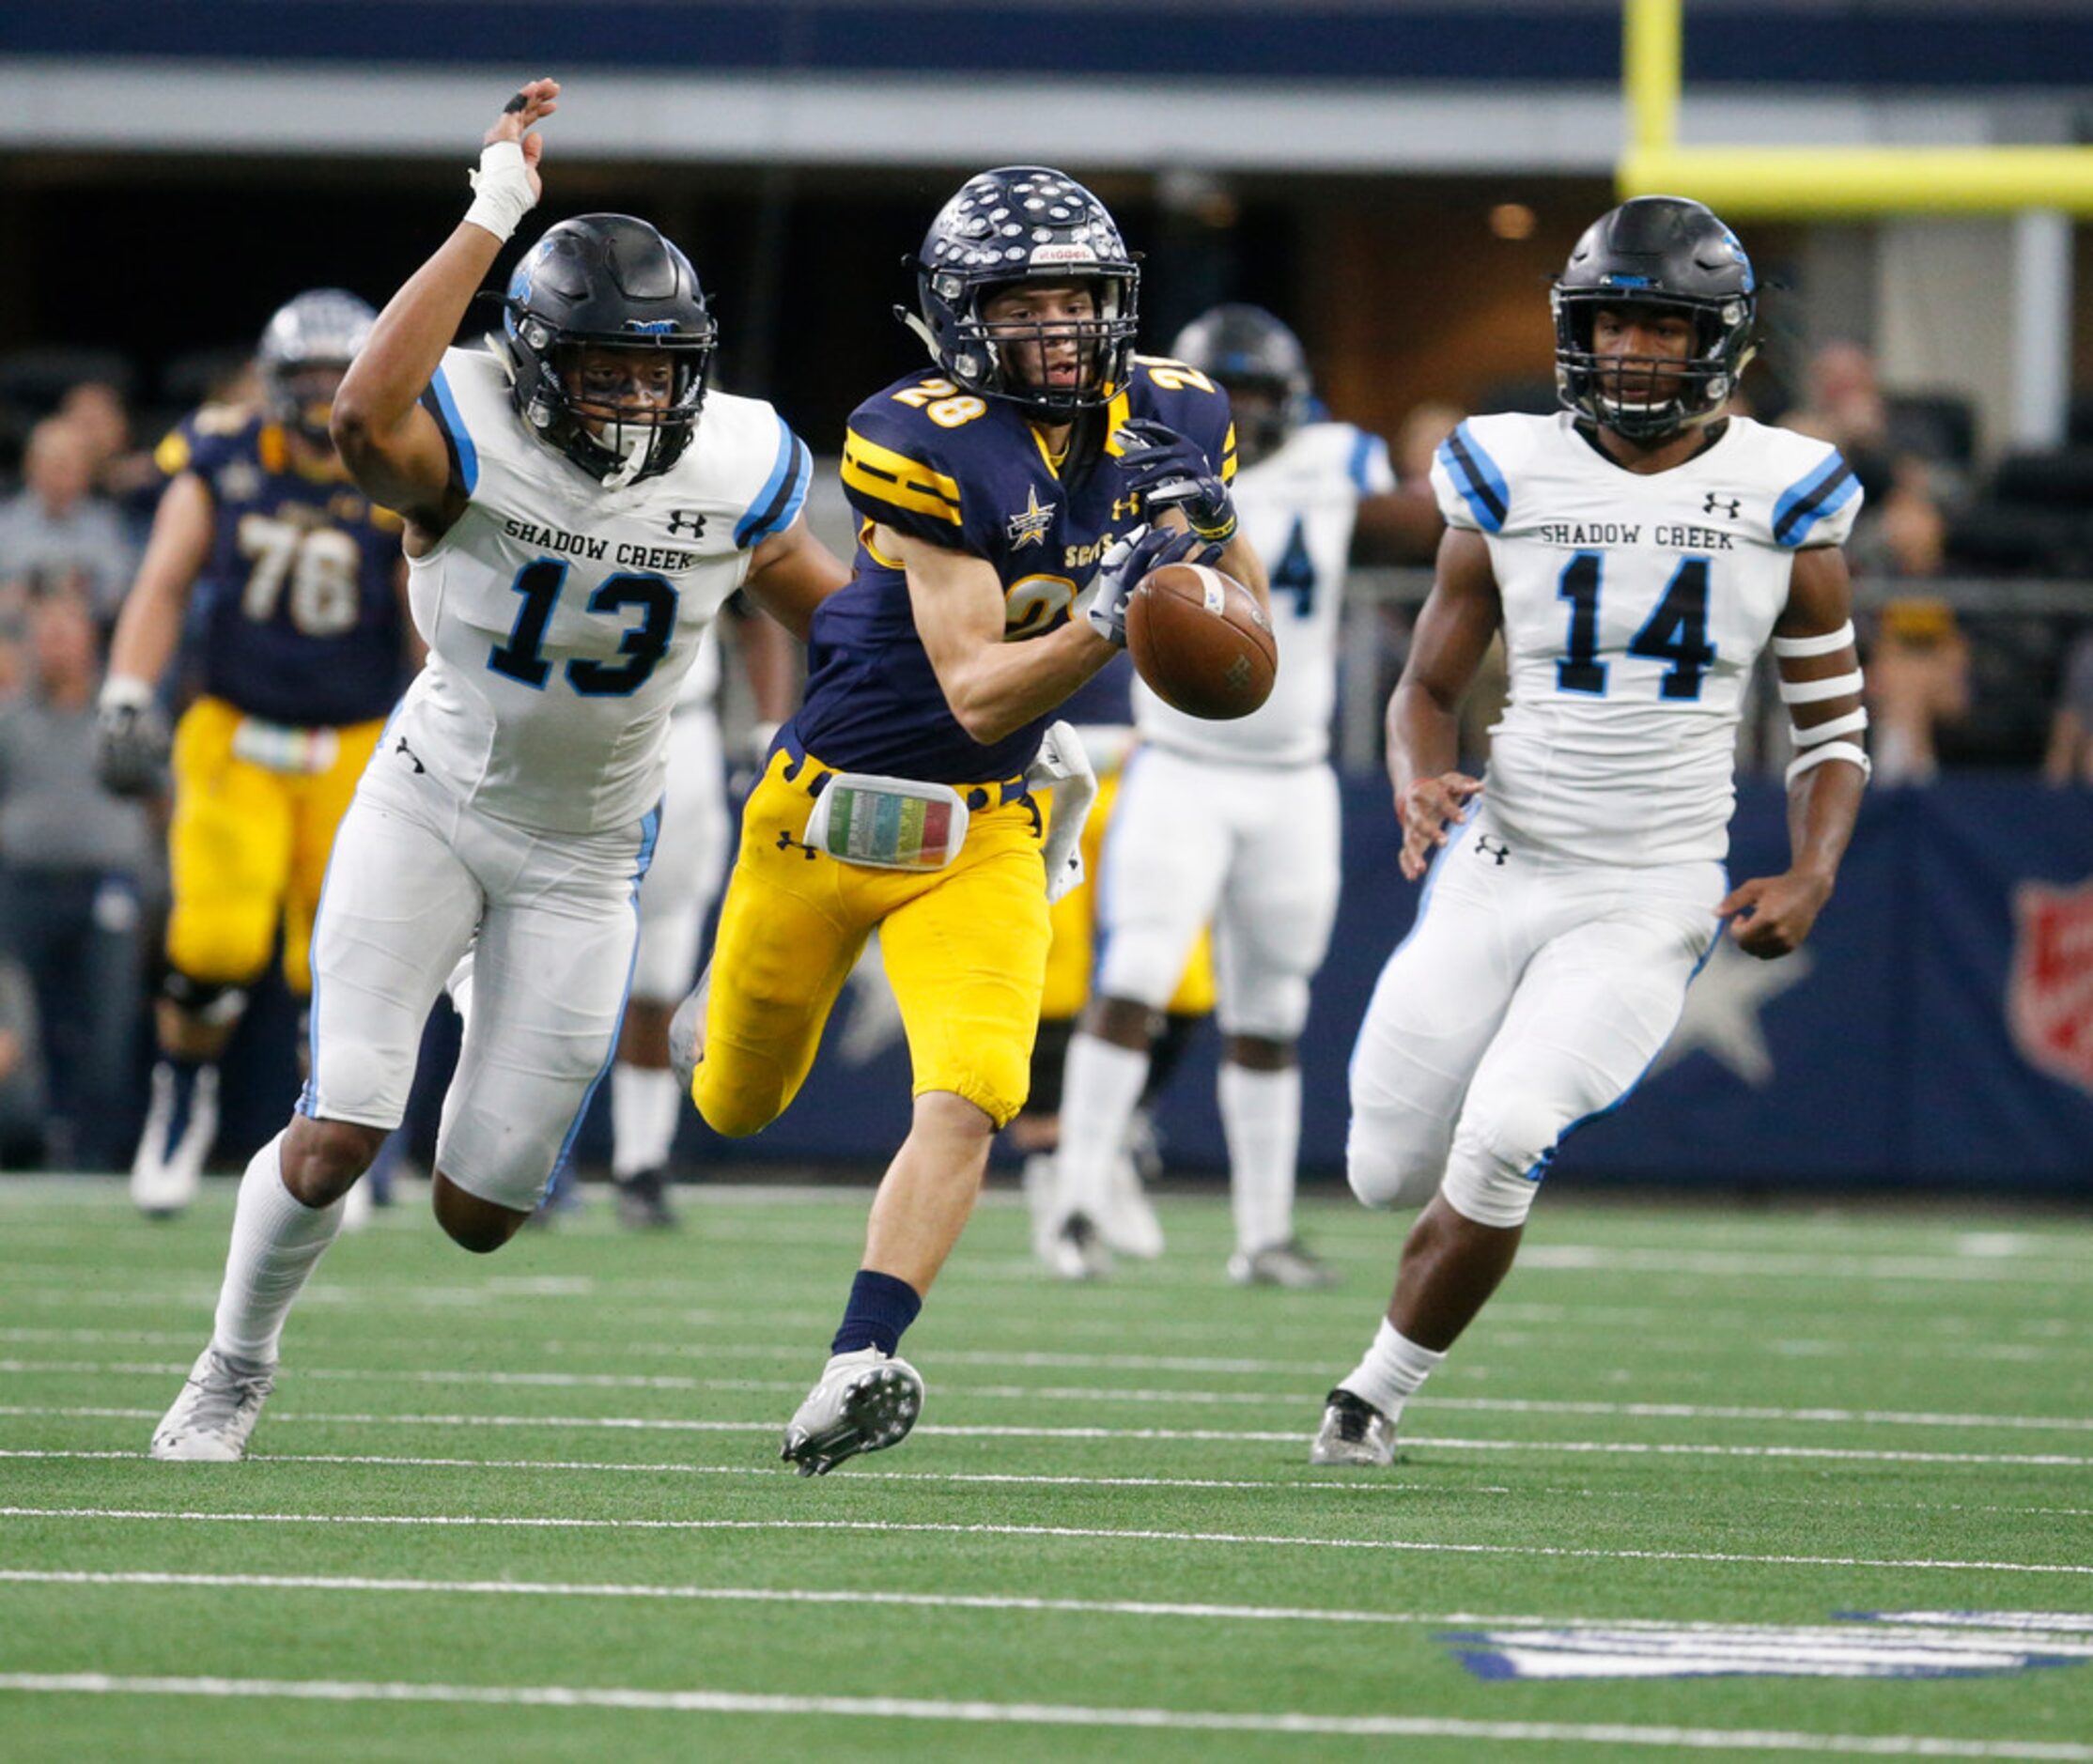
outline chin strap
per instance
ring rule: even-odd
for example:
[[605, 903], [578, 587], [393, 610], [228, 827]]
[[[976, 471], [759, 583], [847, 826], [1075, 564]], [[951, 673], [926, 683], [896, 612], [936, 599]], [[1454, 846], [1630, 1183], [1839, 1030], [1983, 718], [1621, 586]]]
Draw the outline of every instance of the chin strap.
[[896, 318], [907, 329], [917, 335], [924, 345], [934, 363], [941, 366], [942, 361], [935, 336], [921, 316], [897, 303], [893, 309]]

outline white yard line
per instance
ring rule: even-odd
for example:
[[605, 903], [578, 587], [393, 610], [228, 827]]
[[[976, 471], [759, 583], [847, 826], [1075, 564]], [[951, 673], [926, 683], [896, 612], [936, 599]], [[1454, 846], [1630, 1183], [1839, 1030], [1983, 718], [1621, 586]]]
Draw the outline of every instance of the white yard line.
[[408, 1594], [908, 1607], [1270, 1622], [1308, 1622], [1360, 1625], [1496, 1627], [1559, 1624], [1587, 1620], [1221, 1604], [838, 1589], [711, 1586], [686, 1585], [463, 1580], [304, 1575], [184, 1573], [149, 1571], [113, 1571], [0, 1570], [0, 1585], [6, 1584]]
[[1415, 1716], [1240, 1712], [882, 1697], [814, 1696], [703, 1690], [667, 1691], [601, 1687], [457, 1685], [419, 1682], [149, 1677], [81, 1674], [0, 1674], [0, 1691], [61, 1694], [252, 1698], [344, 1703], [415, 1703], [906, 1721], [1119, 1729], [1289, 1734], [1345, 1737], [1449, 1739], [1497, 1743], [1582, 1743], [1682, 1750], [2017, 1760], [2044, 1764], [2093, 1764], [2093, 1745], [2064, 1742], [1960, 1740], [1941, 1737], [1589, 1724], [1494, 1722]]
[[[938, 1348], [938, 1364], [1027, 1369], [1182, 1372], [1217, 1376], [1326, 1378], [1332, 1370], [1329, 1358], [1290, 1360], [1249, 1356], [1101, 1353], [1047, 1350]], [[807, 1362], [807, 1341], [667, 1341], [555, 1338], [522, 1345], [521, 1352], [541, 1356], [724, 1361]], [[131, 1345], [194, 1348], [201, 1338], [198, 1329], [168, 1330], [0, 1325], [0, 1342], [22, 1344]], [[1843, 1337], [1775, 1339], [1764, 1344], [1770, 1353], [1814, 1358], [1850, 1357], [1873, 1364], [1887, 1356], [1939, 1362], [1942, 1347], [1926, 1340], [1879, 1340]], [[1995, 1342], [1960, 1345], [1954, 1352], [1965, 1357], [2024, 1364], [2076, 1363], [2093, 1358], [2093, 1337], [2082, 1343]], [[1583, 1330], [1552, 1323], [1547, 1332], [1491, 1331], [1486, 1351], [1532, 1346], [1555, 1347], [1583, 1337], [1617, 1338], [1618, 1331], [1596, 1324]], [[1713, 1316], [1696, 1315], [1694, 1323], [1710, 1334], [1654, 1344], [1646, 1338], [1636, 1343], [1638, 1353], [1660, 1347], [1667, 1354], [1706, 1354], [1729, 1350], [1714, 1339], [1723, 1327]], [[765, 1324], [815, 1326], [827, 1323], [827, 1314], [765, 1312]], [[710, 1326], [743, 1329], [747, 1317], [714, 1314]], [[1669, 1325], [1676, 1319], [1651, 1310], [1644, 1321]], [[1752, 1318], [1747, 1326], [1762, 1328], [1763, 1318]]]
[[1159, 1528], [1031, 1525], [1009, 1524], [880, 1521], [739, 1519], [627, 1519], [473, 1514], [310, 1514], [229, 1510], [24, 1507], [0, 1505], [0, 1518], [163, 1524], [341, 1525], [397, 1528], [679, 1532], [802, 1532], [1037, 1538], [1272, 1548], [1533, 1558], [1681, 1562], [1735, 1565], [2093, 1576], [2093, 1564], [1639, 1550], [1168, 1530]]
[[[1418, 1412], [1450, 1412], [1940, 1429], [2093, 1432], [2093, 1417], [1942, 1413], [1938, 1412], [1519, 1399], [1419, 1397]], [[290, 1380], [504, 1387], [799, 1394], [803, 1381], [694, 1377], [688, 1375], [421, 1369], [297, 1368], [286, 1375]], [[938, 1395], [965, 1400], [1155, 1405], [1305, 1407], [1313, 1400], [1299, 1390], [1254, 1392], [1191, 1389], [963, 1384], [938, 1381]], [[188, 1362], [40, 1361], [0, 1358], [0, 1376], [45, 1375], [181, 1378], [189, 1371]]]
[[[1388, 1497], [1447, 1493], [1447, 1484], [1346, 1476], [1313, 1478], [1245, 1478], [876, 1470], [859, 1464], [851, 1469], [852, 1481], [1131, 1489], [1184, 1489], [1260, 1493], [1275, 1491]], [[256, 1464], [324, 1464], [348, 1467], [412, 1468], [751, 1478], [773, 1478], [780, 1474], [774, 1464], [703, 1464], [681, 1462], [463, 1458], [378, 1454], [296, 1454], [271, 1451], [253, 1459]], [[1761, 1494], [1761, 1504], [1846, 1511], [1928, 1511], [2037, 1517], [2093, 1518], [2093, 1508], [2057, 1507]], [[1461, 1496], [1534, 1496], [1648, 1503], [1648, 1493], [1637, 1490], [1545, 1486], [1516, 1491], [1506, 1485], [1463, 1484]], [[143, 1448], [128, 1449], [0, 1448], [0, 1460], [148, 1462], [148, 1453]]]
[[[2093, 1469], [2093, 1457], [2053, 1453], [1998, 1454], [1831, 1447], [1603, 1441], [1536, 1441], [1406, 1435], [1404, 1447], [1458, 1451], [1720, 1457]], [[271, 1425], [297, 1423], [370, 1426], [535, 1428], [680, 1432], [777, 1432], [780, 1423], [776, 1418], [742, 1420], [616, 1416], [333, 1413], [271, 1410]], [[1031, 1438], [1093, 1442], [1135, 1442], [1303, 1445], [1310, 1430], [1238, 1430], [918, 1424], [914, 1435], [965, 1438]], [[101, 1405], [0, 1405], [0, 1417], [159, 1419], [162, 1409]]]

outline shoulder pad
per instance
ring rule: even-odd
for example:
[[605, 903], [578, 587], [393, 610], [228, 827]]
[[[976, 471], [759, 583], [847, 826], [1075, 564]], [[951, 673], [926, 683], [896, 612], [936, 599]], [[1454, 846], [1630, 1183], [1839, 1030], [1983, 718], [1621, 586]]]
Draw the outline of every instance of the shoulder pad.
[[1512, 491], [1505, 462], [1516, 464], [1527, 449], [1523, 425], [1534, 419], [1498, 416], [1467, 419], [1459, 425], [1434, 453], [1432, 478], [1441, 512], [1450, 525], [1494, 534], [1502, 530], [1510, 511]]
[[1768, 518], [1773, 543], [1789, 549], [1843, 544], [1850, 534], [1863, 499], [1860, 484], [1850, 464], [1836, 446], [1793, 432], [1770, 429], [1761, 430], [1771, 443], [1771, 478], [1777, 487]]
[[985, 401], [958, 390], [936, 374], [913, 375], [860, 404], [852, 414], [845, 439], [841, 473], [845, 495], [861, 514], [901, 531], [947, 546], [959, 545], [965, 518], [965, 461], [972, 452], [962, 439], [970, 426], [986, 415]]

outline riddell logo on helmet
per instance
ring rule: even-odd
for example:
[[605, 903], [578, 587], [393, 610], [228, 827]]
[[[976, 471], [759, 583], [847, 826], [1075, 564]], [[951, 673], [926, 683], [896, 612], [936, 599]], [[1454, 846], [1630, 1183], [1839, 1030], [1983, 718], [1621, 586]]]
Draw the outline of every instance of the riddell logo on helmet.
[[1030, 261], [1034, 265], [1046, 265], [1097, 262], [1097, 254], [1091, 245], [1079, 243], [1054, 243], [1035, 247], [1031, 252]]

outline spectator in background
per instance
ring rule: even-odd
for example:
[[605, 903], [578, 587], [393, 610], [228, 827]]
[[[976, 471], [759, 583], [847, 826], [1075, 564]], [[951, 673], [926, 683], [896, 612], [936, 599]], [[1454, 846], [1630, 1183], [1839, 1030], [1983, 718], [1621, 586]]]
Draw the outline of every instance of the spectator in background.
[[105, 381], [84, 381], [70, 389], [59, 403], [57, 414], [87, 438], [92, 455], [94, 485], [99, 491], [122, 507], [153, 503], [164, 482], [149, 452], [133, 448], [131, 416], [121, 392]]
[[1876, 638], [1867, 669], [1867, 693], [1873, 711], [1871, 747], [1876, 782], [1918, 783], [1933, 781], [1940, 769], [1935, 734], [1943, 725], [1961, 721], [1968, 713], [1970, 699], [1970, 652], [1951, 608], [1945, 601], [1909, 598], [1887, 603], [1878, 615]]
[[1785, 426], [1837, 445], [1861, 482], [1867, 500], [1848, 552], [1855, 574], [1925, 578], [1939, 574], [1945, 554], [1946, 524], [1927, 458], [1899, 448], [1872, 355], [1858, 343], [1842, 340], [1825, 344], [1810, 361], [1807, 401], [1785, 419]]
[[54, 1088], [52, 1161], [107, 1170], [127, 1162], [134, 1122], [131, 1082], [133, 1036], [139, 1019], [142, 941], [139, 881], [151, 855], [147, 812], [106, 793], [95, 779], [94, 759], [100, 659], [95, 623], [86, 603], [76, 595], [54, 591], [35, 597], [28, 612], [29, 683], [23, 696], [0, 712], [0, 947], [19, 959], [34, 982]]
[[2043, 769], [2045, 780], [2053, 785], [2093, 784], [2093, 628], [2081, 633], [2067, 655], [2062, 688], [2052, 720], [2051, 735]]
[[18, 960], [0, 952], [0, 1168], [31, 1168], [43, 1161], [47, 1093], [39, 1015], [33, 981]]
[[18, 580], [25, 577], [77, 578], [84, 583], [95, 619], [105, 626], [112, 622], [130, 584], [137, 555], [116, 507], [94, 490], [96, 455], [93, 438], [71, 421], [54, 416], [38, 423], [31, 432], [24, 458], [23, 491], [0, 506], [0, 580]]

